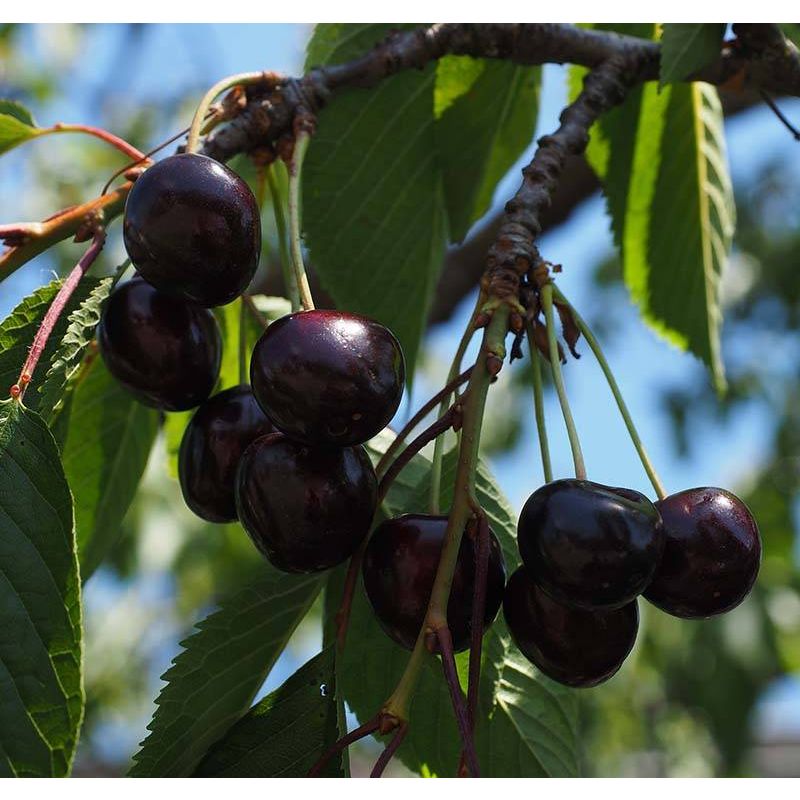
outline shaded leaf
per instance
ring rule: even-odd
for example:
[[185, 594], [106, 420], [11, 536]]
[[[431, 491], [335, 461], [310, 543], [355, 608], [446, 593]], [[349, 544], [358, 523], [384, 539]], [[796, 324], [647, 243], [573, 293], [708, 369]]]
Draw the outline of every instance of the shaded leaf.
[[59, 419], [59, 431], [62, 436], [62, 457], [66, 476], [74, 498], [76, 532], [82, 579], [86, 581], [103, 560], [122, 533], [122, 522], [135, 495], [159, 428], [159, 412], [139, 403], [112, 377], [98, 356], [83, 368], [67, 408], [62, 413], [65, 419]]
[[[443, 175], [451, 241], [461, 241], [471, 225], [489, 209], [497, 184], [533, 139], [538, 110], [541, 69], [534, 67], [520, 67], [510, 63], [496, 60], [474, 61], [483, 65], [479, 75], [474, 77], [468, 89], [450, 102], [437, 121], [436, 136]], [[442, 67], [440, 62], [437, 72], [437, 91]]]
[[39, 412], [48, 424], [52, 423], [62, 406], [66, 388], [79, 369], [87, 347], [94, 338], [95, 329], [100, 319], [101, 311], [115, 280], [109, 277], [101, 280], [94, 286], [84, 301], [68, 316], [68, 327], [54, 354], [45, 379], [39, 391], [41, 396], [39, 407]]
[[247, 588], [222, 602], [219, 609], [197, 625], [197, 632], [181, 643], [183, 649], [163, 677], [166, 682], [156, 701], [157, 708], [148, 728], [151, 732], [134, 758], [135, 763], [129, 774], [135, 777], [177, 777], [190, 775], [204, 755], [247, 711], [255, 695], [297, 626], [309, 609], [322, 586], [322, 578], [317, 575], [307, 576], [289, 575], [265, 567], [265, 574]]
[[[196, 769], [195, 776], [228, 778], [239, 777], [304, 777], [322, 754], [338, 737], [334, 680], [334, 647], [328, 647], [301, 667], [281, 686], [252, 708], [209, 752]], [[334, 757], [320, 777], [343, 777]]]
[[83, 711], [80, 586], [74, 536], [72, 503], [55, 442], [43, 419], [14, 400], [0, 401], [0, 776], [64, 776], [70, 771]]
[[726, 27], [726, 23], [664, 23], [661, 41], [660, 85], [683, 80], [698, 70], [714, 61], [719, 56]]
[[[40, 288], [22, 300], [6, 319], [0, 325], [0, 397], [7, 397], [11, 386], [17, 381], [36, 333], [46, 312], [61, 285], [61, 281], [56, 280]], [[42, 397], [40, 390], [67, 330], [71, 316], [100, 284], [97, 279], [88, 276], [81, 281], [53, 329], [38, 364], [34, 380], [25, 395], [25, 404], [29, 409], [38, 411]]]
[[[324, 286], [340, 308], [370, 315], [389, 327], [401, 341], [411, 376], [446, 243], [447, 225], [436, 145], [433, 100], [436, 71], [434, 64], [420, 71], [403, 71], [366, 92], [358, 87], [337, 92], [336, 102], [323, 109], [306, 158], [303, 176], [303, 224], [312, 262]], [[316, 26], [308, 51], [307, 65], [336, 63], [359, 55], [391, 31], [391, 25], [325, 25]]]
[[8, 99], [0, 99], [0, 115], [12, 116], [24, 124], [33, 128], [37, 127], [31, 112], [20, 102]]

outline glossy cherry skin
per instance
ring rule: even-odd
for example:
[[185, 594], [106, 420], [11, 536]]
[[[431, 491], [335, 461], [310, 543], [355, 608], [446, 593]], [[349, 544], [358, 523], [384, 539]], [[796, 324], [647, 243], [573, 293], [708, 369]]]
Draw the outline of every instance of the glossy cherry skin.
[[219, 328], [212, 312], [186, 300], [160, 292], [139, 277], [135, 277], [114, 289], [105, 305], [97, 330], [99, 348], [106, 366], [115, 379], [144, 404], [168, 411], [188, 410], [197, 406], [208, 398], [216, 382], [220, 367], [222, 346]]
[[[384, 631], [396, 642], [409, 650], [413, 648], [424, 620], [442, 550], [448, 517], [416, 514], [407, 514], [383, 522], [374, 532], [366, 548], [362, 570], [365, 589], [377, 619]], [[475, 541], [464, 535], [459, 552], [448, 607], [448, 623], [456, 652], [467, 649], [470, 644], [472, 605], [475, 580]], [[505, 580], [505, 566], [500, 546], [494, 534], [490, 531], [489, 561], [484, 619], [484, 631], [491, 625], [501, 605]]]
[[255, 396], [276, 427], [287, 435], [310, 444], [332, 444], [342, 446], [363, 443], [381, 431], [394, 416], [402, 396], [405, 374], [404, 358], [398, 341], [386, 327], [365, 317], [339, 311], [313, 310], [289, 314], [271, 324], [255, 346], [251, 362], [251, 382]]
[[682, 618], [706, 618], [729, 611], [742, 602], [752, 588], [759, 570], [762, 548], [757, 524], [746, 505], [732, 493], [719, 488], [703, 487], [681, 491], [655, 503], [664, 522], [665, 546], [661, 562], [653, 580], [644, 593], [645, 598], [666, 612]]
[[291, 440], [278, 432], [256, 439], [243, 454], [236, 476], [235, 493], [239, 519], [255, 545], [276, 568], [289, 572], [306, 573], [322, 571], [343, 562], [353, 554], [368, 533], [377, 504], [377, 479], [366, 451], [360, 446], [345, 448], [313, 447]]
[[257, 267], [261, 248], [261, 232], [259, 208], [251, 190], [241, 178], [221, 163], [200, 154], [179, 154], [168, 157], [148, 168], [135, 182], [126, 201], [123, 228], [125, 246], [133, 264], [146, 280], [163, 291], [175, 293], [208, 307], [226, 304], [241, 294], [250, 283]]
[[179, 477], [182, 493], [187, 506], [201, 518], [217, 523], [234, 521], [237, 517], [235, 508], [234, 487], [236, 472], [242, 454], [252, 441], [275, 430], [256, 401], [249, 386], [239, 385], [225, 390], [213, 396], [200, 406], [187, 426], [182, 439], [179, 454]]
[[515, 643], [523, 655], [547, 676], [554, 680], [571, 687], [591, 687], [606, 681], [616, 673], [633, 648], [637, 636], [639, 618], [637, 600], [616, 609], [587, 610], [567, 607], [554, 600], [530, 579], [525, 569], [521, 567], [511, 577], [507, 585], [503, 603], [505, 621]]
[[518, 525], [518, 543], [522, 560], [531, 578], [553, 598], [567, 605], [583, 608], [615, 608], [628, 604], [648, 586], [656, 570], [664, 545], [663, 529], [658, 511], [645, 496], [632, 490], [608, 487], [585, 480], [563, 479], [544, 485], [531, 495], [523, 508]]

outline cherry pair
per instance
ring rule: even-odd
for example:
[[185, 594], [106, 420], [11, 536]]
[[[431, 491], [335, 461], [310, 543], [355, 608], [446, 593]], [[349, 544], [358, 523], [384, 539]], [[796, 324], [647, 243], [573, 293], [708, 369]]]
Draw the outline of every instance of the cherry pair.
[[522, 653], [551, 678], [572, 686], [592, 686], [607, 680], [617, 671], [633, 647], [638, 629], [637, 595], [641, 594], [661, 609], [676, 616], [688, 618], [709, 617], [733, 609], [749, 593], [759, 569], [761, 546], [757, 525], [745, 505], [731, 493], [715, 488], [699, 488], [676, 493], [654, 504], [637, 492], [579, 480], [557, 480], [540, 488], [527, 500], [519, 520], [518, 540], [523, 566], [510, 579], [504, 599], [504, 614], [510, 631]]

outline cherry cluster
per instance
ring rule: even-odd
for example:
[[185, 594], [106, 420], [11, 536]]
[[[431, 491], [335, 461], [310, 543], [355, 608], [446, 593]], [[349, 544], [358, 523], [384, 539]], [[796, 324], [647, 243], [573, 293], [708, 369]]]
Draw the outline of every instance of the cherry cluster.
[[280, 570], [309, 573], [330, 568], [351, 556], [368, 534], [377, 504], [377, 478], [363, 444], [385, 427], [398, 410], [406, 371], [400, 344], [387, 328], [367, 318], [337, 311], [310, 310], [291, 314], [270, 325], [254, 348], [250, 366], [251, 386], [241, 384], [212, 395], [219, 374], [222, 344], [216, 320], [209, 308], [233, 301], [247, 288], [257, 268], [261, 244], [260, 212], [248, 184], [222, 164], [199, 154], [183, 154], [170, 157], [147, 169], [132, 187], [125, 209], [123, 241], [138, 275], [114, 290], [105, 307], [98, 329], [99, 348], [110, 373], [143, 403], [169, 412], [198, 408], [185, 430], [179, 453], [179, 476], [183, 496], [191, 511], [216, 524], [239, 519], [258, 549]]
[[518, 523], [518, 544], [523, 565], [510, 578], [504, 598], [504, 615], [511, 634], [522, 653], [549, 677], [576, 688], [594, 686], [608, 679], [619, 669], [635, 644], [639, 621], [637, 597], [641, 595], [668, 614], [689, 619], [705, 618], [731, 610], [745, 598], [754, 583], [760, 563], [761, 545], [757, 524], [744, 503], [728, 491], [716, 488], [697, 488], [676, 493], [654, 503], [638, 492], [576, 479], [554, 480], [535, 491], [526, 501]]
[[[179, 477], [184, 498], [191, 511], [215, 524], [238, 519], [259, 551], [279, 570], [304, 573], [326, 570], [350, 558], [366, 540], [379, 502], [377, 476], [363, 445], [390, 423], [400, 403], [405, 379], [404, 355], [395, 336], [380, 323], [352, 313], [313, 309], [294, 312], [270, 324], [252, 350], [249, 382], [212, 395], [219, 374], [222, 344], [212, 307], [231, 302], [245, 291], [257, 268], [261, 243], [259, 208], [247, 184], [222, 164], [201, 155], [181, 153], [148, 168], [134, 184], [125, 208], [124, 241], [138, 275], [115, 289], [105, 307], [98, 329], [99, 348], [110, 373], [142, 402], [168, 412], [197, 408], [185, 431], [179, 454]], [[518, 543], [523, 564], [508, 581], [500, 545], [489, 530], [488, 558], [479, 574], [478, 539], [469, 525], [462, 537], [449, 597], [448, 622], [456, 653], [470, 647], [476, 581], [485, 580], [483, 631], [491, 625], [502, 604], [510, 632], [522, 653], [549, 677], [571, 686], [593, 686], [613, 676], [631, 651], [638, 631], [638, 595], [675, 616], [700, 619], [732, 609], [749, 593], [759, 568], [761, 548], [757, 525], [742, 501], [720, 488], [692, 489], [652, 502], [639, 492], [572, 479], [548, 482], [529, 497], [519, 518]], [[362, 573], [366, 593], [382, 629], [400, 645], [412, 650], [422, 628], [445, 539], [447, 516], [407, 514], [382, 522], [364, 547]]]

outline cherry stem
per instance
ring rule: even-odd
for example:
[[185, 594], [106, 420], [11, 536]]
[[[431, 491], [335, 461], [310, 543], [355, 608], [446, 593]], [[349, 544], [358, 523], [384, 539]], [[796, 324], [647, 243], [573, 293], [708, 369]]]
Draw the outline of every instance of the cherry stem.
[[240, 298], [239, 319], [238, 356], [238, 361], [239, 383], [243, 385], [249, 384], [248, 354], [247, 339], [247, 306], [243, 297]]
[[570, 408], [563, 379], [556, 335], [556, 329], [554, 320], [552, 296], [553, 292], [553, 283], [547, 283], [542, 288], [540, 294], [546, 322], [551, 366], [554, 383], [561, 408], [572, 452], [576, 479], [586, 480], [586, 470], [578, 434]]
[[357, 579], [368, 541], [368, 537], [365, 539], [350, 559], [344, 583], [340, 605], [336, 615], [336, 637], [337, 653], [343, 653], [351, 614]]
[[526, 324], [526, 332], [529, 345], [533, 377], [534, 407], [544, 478], [545, 482], [550, 483], [553, 479], [552, 468], [544, 409], [542, 372], [541, 367], [541, 357], [534, 339], [533, 324], [529, 320]]
[[593, 353], [601, 368], [612, 393], [643, 467], [657, 495], [661, 499], [666, 498], [666, 491], [652, 463], [640, 437], [616, 380], [598, 341], [587, 324], [559, 289], [554, 287], [555, 296], [568, 307], [580, 331]]
[[489, 559], [489, 528], [486, 516], [482, 513], [477, 518], [477, 525], [475, 559], [475, 580], [471, 626], [471, 637], [468, 680], [467, 705], [469, 723], [474, 734], [477, 709], [481, 667], [482, 640], [487, 588]]
[[369, 721], [343, 736], [327, 749], [323, 754], [307, 773], [307, 777], [318, 777], [332, 757], [341, 752], [350, 745], [359, 740], [373, 733], [379, 729], [380, 723], [380, 715], [377, 715]]
[[20, 373], [17, 384], [11, 387], [11, 395], [21, 400], [32, 379], [36, 367], [51, 334], [59, 318], [81, 280], [102, 250], [105, 243], [106, 236], [103, 228], [98, 228], [95, 233], [91, 244], [78, 263], [69, 274], [57, 293], [44, 316], [35, 336], [27, 358]]
[[[441, 481], [444, 452], [445, 438], [441, 437], [436, 440], [433, 453], [430, 483], [429, 510], [431, 514], [437, 515], [440, 509]], [[459, 371], [467, 348], [476, 330], [475, 321], [485, 301], [485, 292], [481, 289], [469, 322], [458, 344], [448, 375], [448, 381], [452, 381]], [[444, 415], [450, 403], [450, 392], [442, 398], [439, 415]]]
[[242, 297], [243, 302], [252, 316], [263, 328], [267, 327], [269, 323], [267, 319], [257, 307], [254, 301], [250, 295], [244, 294]]
[[449, 691], [457, 724], [462, 740], [465, 761], [471, 777], [480, 777], [478, 762], [464, 695], [460, 686], [456, 667], [451, 634], [447, 625], [436, 629], [435, 633], [439, 648], [444, 675]]
[[264, 82], [268, 76], [263, 72], [246, 72], [224, 78], [210, 88], [199, 103], [194, 116], [189, 130], [186, 148], [186, 152], [195, 153], [199, 148], [199, 141], [202, 127], [210, 107], [218, 95], [237, 86], [251, 85]]
[[452, 406], [444, 415], [436, 420], [410, 443], [394, 461], [381, 478], [378, 490], [378, 503], [383, 501], [391, 485], [401, 471], [418, 452], [426, 445], [451, 428], [458, 415], [457, 406]]
[[302, 166], [310, 140], [310, 133], [304, 129], [297, 133], [291, 160], [289, 166], [288, 197], [290, 244], [292, 263], [295, 273], [295, 278], [298, 289], [303, 310], [314, 310], [314, 305], [303, 260], [301, 236], [301, 190]]
[[369, 778], [380, 778], [387, 766], [402, 743], [408, 731], [408, 722], [402, 722], [395, 734], [387, 745], [375, 764], [370, 774]]
[[429, 399], [406, 424], [396, 436], [379, 461], [376, 467], [376, 472], [380, 475], [384, 470], [389, 462], [414, 428], [442, 401], [450, 396], [453, 391], [468, 380], [474, 367], [470, 367], [460, 374], [450, 379], [446, 386]]
[[42, 133], [84, 133], [95, 137], [104, 141], [137, 162], [146, 159], [145, 155], [135, 147], [123, 139], [110, 132], [98, 127], [79, 124], [69, 124], [57, 123], [50, 128], [42, 130]]
[[275, 170], [277, 166], [277, 162], [270, 166], [266, 173], [271, 196], [276, 228], [281, 266], [285, 288], [293, 313], [301, 308], [299, 291], [287, 243], [287, 228], [282, 199]]

